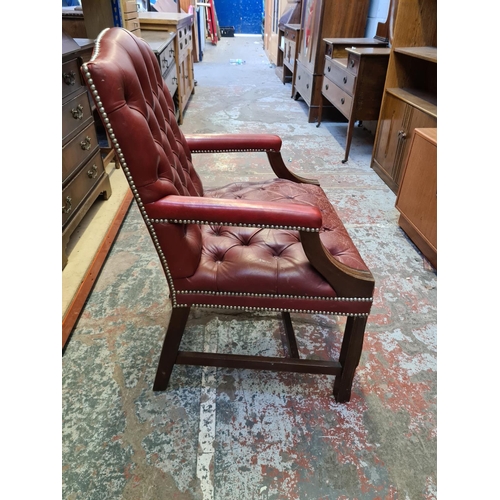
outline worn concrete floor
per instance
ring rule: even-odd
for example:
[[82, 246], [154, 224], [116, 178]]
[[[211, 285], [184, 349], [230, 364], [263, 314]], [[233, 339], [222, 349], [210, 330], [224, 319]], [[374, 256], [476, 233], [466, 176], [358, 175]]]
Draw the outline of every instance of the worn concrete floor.
[[[63, 356], [63, 498], [68, 500], [145, 499], [250, 500], [259, 499], [412, 500], [437, 498], [436, 459], [437, 412], [436, 407], [437, 275], [398, 226], [395, 196], [369, 166], [374, 135], [356, 127], [349, 162], [342, 165], [345, 124], [324, 121], [319, 128], [307, 122], [305, 102], [290, 99], [290, 85], [280, 83], [262, 48], [260, 37], [223, 38], [217, 46], [207, 45], [203, 60], [195, 65], [196, 91], [189, 103], [182, 128], [185, 133], [222, 132], [272, 132], [283, 136], [283, 157], [297, 174], [318, 178], [375, 277], [376, 290], [361, 361], [356, 374], [351, 402], [339, 406], [331, 396], [333, 377], [177, 366], [166, 393], [153, 393], [152, 386], [163, 336], [170, 314], [167, 288], [155, 251], [134, 204], [130, 210]], [[212, 349], [280, 355], [280, 325], [278, 315], [219, 314], [193, 310], [183, 344]], [[263, 155], [198, 155], [196, 165], [206, 187], [242, 180], [269, 178], [272, 173]], [[321, 315], [293, 315], [299, 346], [307, 356], [336, 352], [343, 319]], [[230, 66], [229, 58], [246, 59], [244, 66]]]

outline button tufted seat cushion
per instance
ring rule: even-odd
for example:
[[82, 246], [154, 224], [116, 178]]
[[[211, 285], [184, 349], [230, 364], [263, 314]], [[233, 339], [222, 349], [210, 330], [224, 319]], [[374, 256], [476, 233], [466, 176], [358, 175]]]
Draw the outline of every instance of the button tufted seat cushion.
[[[360, 358], [365, 326], [372, 302], [374, 280], [344, 226], [317, 181], [300, 177], [288, 170], [281, 156], [281, 138], [272, 134], [219, 134], [184, 136], [177, 123], [174, 102], [162, 77], [154, 54], [145, 42], [123, 28], [110, 28], [99, 34], [91, 61], [82, 65], [82, 72], [155, 246], [169, 285], [172, 313], [161, 354], [154, 386], [155, 390], [165, 390], [175, 363], [335, 374], [334, 396], [338, 402], [349, 400], [354, 372]], [[281, 312], [292, 360], [288, 359], [180, 351], [179, 346], [191, 307], [210, 307], [234, 310], [260, 310]], [[193, 154], [232, 152], [265, 153], [276, 177], [260, 183], [234, 183], [215, 189], [205, 189], [195, 168]], [[339, 361], [300, 359], [290, 317], [293, 312], [316, 312], [347, 315]]]
[[[201, 258], [198, 266], [192, 276], [174, 280], [178, 303], [195, 304], [220, 304], [235, 305], [244, 299], [246, 306], [258, 308], [269, 307], [269, 299], [274, 296], [274, 307], [296, 310], [305, 308], [318, 311], [333, 311], [344, 313], [360, 308], [358, 303], [354, 309], [351, 301], [331, 301], [339, 295], [324, 278], [310, 263], [302, 246], [299, 232], [295, 230], [237, 227], [218, 225], [202, 225], [201, 229], [202, 239]], [[302, 204], [320, 208], [322, 219], [320, 234], [321, 241], [330, 254], [340, 262], [353, 268], [368, 271], [366, 266], [341, 221], [321, 188], [310, 184], [299, 184], [279, 178], [261, 183], [235, 183], [213, 190], [205, 190], [205, 198], [216, 198], [273, 202], [277, 204], [276, 210], [286, 212], [288, 203]], [[364, 311], [369, 311], [369, 302], [364, 302]], [[299, 299], [306, 296], [307, 300]]]

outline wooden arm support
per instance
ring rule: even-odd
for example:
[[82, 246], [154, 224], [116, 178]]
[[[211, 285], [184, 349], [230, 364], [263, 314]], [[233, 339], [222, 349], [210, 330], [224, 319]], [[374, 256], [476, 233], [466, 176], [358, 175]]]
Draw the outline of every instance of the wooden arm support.
[[345, 297], [372, 297], [375, 283], [372, 274], [368, 271], [354, 269], [336, 260], [327, 250], [322, 243], [318, 232], [312, 232], [300, 231], [302, 245], [307, 256], [311, 264], [329, 283], [338, 295]]
[[185, 135], [187, 143], [192, 153], [253, 152], [266, 152], [270, 164], [275, 174], [278, 178], [285, 179], [295, 182], [319, 185], [319, 181], [312, 179], [304, 178], [293, 173], [286, 167], [281, 154], [281, 148], [282, 142], [280, 136], [269, 134], [198, 134], [198, 135]]

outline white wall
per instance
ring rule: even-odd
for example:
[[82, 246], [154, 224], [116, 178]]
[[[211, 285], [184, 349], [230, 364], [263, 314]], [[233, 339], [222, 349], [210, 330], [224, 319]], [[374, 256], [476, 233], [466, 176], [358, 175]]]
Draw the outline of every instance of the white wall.
[[365, 37], [369, 38], [373, 38], [375, 36], [378, 22], [386, 22], [390, 1], [391, 0], [371, 0], [368, 15], [367, 23], [365, 33]]

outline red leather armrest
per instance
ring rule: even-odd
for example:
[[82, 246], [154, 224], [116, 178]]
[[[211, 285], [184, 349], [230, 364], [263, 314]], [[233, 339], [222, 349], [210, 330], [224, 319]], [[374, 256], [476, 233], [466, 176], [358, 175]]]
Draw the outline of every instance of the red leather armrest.
[[226, 152], [252, 151], [273, 152], [279, 152], [281, 148], [282, 142], [280, 136], [269, 134], [202, 134], [198, 135], [185, 135], [186, 140], [192, 153], [207, 152], [205, 153]]
[[158, 201], [145, 205], [148, 216], [153, 219], [167, 219], [171, 221], [217, 224], [263, 227], [273, 226], [277, 228], [304, 229], [319, 229], [322, 224], [322, 216], [320, 211], [317, 207], [290, 203], [278, 203], [262, 201], [253, 201], [183, 196], [169, 195]]

